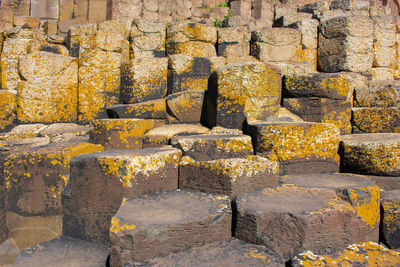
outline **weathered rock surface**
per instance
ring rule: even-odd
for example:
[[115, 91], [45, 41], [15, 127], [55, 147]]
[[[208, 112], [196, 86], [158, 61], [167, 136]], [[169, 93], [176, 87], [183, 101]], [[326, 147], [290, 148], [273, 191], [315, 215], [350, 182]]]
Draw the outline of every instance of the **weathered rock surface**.
[[166, 191], [158, 194], [151, 194], [126, 200], [111, 221], [110, 233], [111, 247], [110, 263], [114, 266], [122, 266], [129, 261], [138, 261], [150, 259], [159, 256], [164, 256], [170, 253], [184, 250], [191, 247], [201, 246], [206, 244], [225, 240], [231, 238], [231, 212], [229, 198], [225, 196], [209, 194], [187, 190]]
[[112, 106], [107, 112], [109, 118], [131, 118], [154, 119], [166, 119], [166, 103], [164, 98], [161, 99], [151, 100], [133, 104], [117, 104]]
[[131, 267], [136, 266], [158, 266], [162, 265], [169, 266], [174, 265], [197, 266], [203, 267], [221, 265], [250, 266], [266, 265], [271, 266], [284, 266], [284, 260], [278, 255], [272, 253], [264, 247], [244, 242], [233, 237], [232, 239], [199, 247], [195, 247], [185, 251], [170, 254], [164, 257], [155, 258], [144, 262], [128, 262], [125, 266]]
[[245, 132], [252, 137], [254, 145], [254, 149], [258, 155], [266, 157], [272, 160], [278, 160], [280, 163], [280, 174], [306, 173], [337, 172], [339, 165], [339, 157], [337, 153], [339, 146], [339, 130], [334, 125], [330, 124], [306, 122], [255, 122], [248, 125]]
[[166, 99], [167, 119], [168, 123], [200, 123], [203, 109], [204, 91], [190, 90], [192, 91], [185, 91], [169, 95]]
[[65, 213], [63, 225], [65, 235], [98, 243], [108, 243], [108, 231], [111, 218], [117, 211], [124, 197], [133, 197], [162, 190], [178, 188], [178, 167], [181, 156], [181, 152], [177, 149], [169, 147], [162, 148], [152, 148], [137, 150], [126, 150], [120, 151], [116, 150], [100, 153], [93, 153], [74, 157], [71, 162], [70, 192], [64, 197]]
[[257, 244], [263, 245], [287, 259], [302, 251], [311, 250], [317, 253], [329, 253], [339, 248], [343, 248], [350, 244], [365, 241], [369, 229], [356, 214], [350, 203], [344, 201], [336, 194], [334, 190], [286, 186], [275, 189], [265, 189], [238, 196], [235, 201], [236, 206], [235, 231], [234, 235], [240, 239]]
[[400, 247], [400, 241], [399, 237], [400, 233], [400, 223], [399, 225], [400, 213], [399, 209], [400, 201], [400, 190], [395, 190], [393, 191], [386, 191], [382, 193], [381, 198], [382, 220], [381, 225], [382, 223], [382, 233], [383, 239], [386, 245], [387, 245], [392, 249], [396, 249]]
[[340, 148], [341, 162], [341, 170], [354, 173], [388, 176], [399, 176], [400, 172], [398, 164], [400, 141], [400, 135], [395, 133], [376, 133], [374, 134], [359, 134], [345, 135], [341, 136]]
[[65, 236], [61, 236], [53, 240], [36, 245], [23, 250], [16, 260], [14, 266], [74, 266], [81, 267], [86, 266], [90, 267], [105, 266], [109, 252], [106, 246], [95, 244]]

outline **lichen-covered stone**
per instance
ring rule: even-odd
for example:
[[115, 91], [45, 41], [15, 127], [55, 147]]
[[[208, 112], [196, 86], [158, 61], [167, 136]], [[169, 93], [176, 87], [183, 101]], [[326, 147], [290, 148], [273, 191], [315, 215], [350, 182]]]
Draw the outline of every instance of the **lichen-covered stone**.
[[349, 86], [349, 82], [346, 75], [340, 74], [315, 73], [313, 74], [286, 76], [284, 80], [284, 88], [283, 95], [286, 97], [315, 97], [335, 99], [343, 100], [347, 100], [351, 98], [353, 94], [353, 89]]
[[245, 120], [249, 121], [262, 119], [274, 113], [279, 109], [281, 97], [281, 76], [279, 70], [273, 66], [258, 62], [252, 63], [244, 63], [230, 64], [216, 70], [210, 78], [209, 90], [207, 93], [207, 100], [206, 107], [208, 127], [219, 126], [241, 129]]
[[107, 109], [108, 117], [111, 118], [131, 118], [154, 119], [166, 119], [166, 103], [165, 98], [161, 99], [151, 100], [133, 104], [117, 104], [112, 106], [111, 108]]
[[152, 58], [154, 59], [136, 60], [131, 60], [123, 63], [121, 67], [121, 99], [123, 103], [128, 104], [151, 100], [159, 99], [165, 97], [167, 93], [167, 82], [168, 58]]
[[85, 24], [72, 26], [69, 31], [67, 41], [68, 39], [68, 45], [70, 52], [71, 57], [78, 57], [83, 54], [88, 50], [95, 48], [95, 38], [97, 30], [97, 24], [91, 23], [89, 24]]
[[333, 172], [338, 171], [339, 163], [339, 158], [338, 153], [340, 132], [336, 126], [328, 123], [319, 123], [305, 122], [301, 123], [291, 122], [255, 122], [248, 125], [245, 132], [251, 136], [255, 146], [254, 148], [257, 154], [264, 156], [271, 159], [276, 159], [281, 163], [280, 170], [280, 174], [301, 173], [308, 173]]
[[240, 158], [220, 159], [209, 161], [196, 161], [189, 157], [184, 157], [180, 166], [179, 188], [183, 188], [202, 191], [219, 194], [227, 195], [232, 199], [239, 194], [253, 191], [257, 189], [268, 187], [274, 187], [278, 186], [279, 163], [271, 161], [262, 157], [252, 155], [245, 158]]
[[203, 107], [204, 95], [204, 91], [194, 90], [185, 91], [169, 95], [166, 99], [167, 115], [167, 121], [169, 124], [176, 123], [200, 123]]
[[237, 214], [235, 236], [245, 241], [263, 245], [287, 259], [291, 258], [294, 254], [307, 250], [312, 250], [318, 253], [328, 253], [354, 243], [366, 241], [369, 229], [349, 203], [341, 199], [334, 190], [318, 188], [307, 188], [292, 186], [286, 186], [273, 189], [264, 189], [238, 196], [235, 201]]
[[264, 247], [244, 242], [235, 238], [229, 240], [206, 245], [201, 247], [194, 247], [182, 252], [172, 253], [164, 257], [160, 257], [141, 262], [128, 262], [125, 266], [130, 267], [143, 265], [154, 266], [160, 265], [171, 266], [175, 265], [194, 266], [241, 266], [250, 266], [265, 265], [277, 267], [284, 267], [284, 260], [278, 255], [272, 253]]
[[106, 246], [90, 243], [85, 241], [64, 236], [61, 236], [50, 241], [38, 244], [30, 247], [23, 250], [15, 261], [14, 266], [19, 266], [21, 267], [30, 265], [33, 266], [71, 265], [79, 267], [80, 266], [95, 266], [106, 265], [108, 250]]
[[180, 136], [175, 136], [171, 141], [172, 145], [182, 150], [184, 156], [189, 156], [197, 161], [205, 161], [219, 159], [236, 158], [245, 157], [253, 154], [253, 149], [250, 136], [238, 134], [200, 134], [202, 135]]
[[181, 153], [178, 149], [164, 147], [121, 151], [116, 150], [100, 153], [93, 153], [75, 157], [71, 161], [70, 192], [64, 200], [65, 211], [64, 222], [64, 234], [70, 236], [98, 243], [107, 243], [109, 239], [109, 228], [112, 216], [114, 216], [121, 204], [123, 197], [133, 197], [162, 190], [178, 188], [178, 169]]
[[140, 19], [135, 19], [130, 34], [132, 42], [131, 46], [133, 54], [133, 59], [141, 58], [164, 57], [165, 55], [166, 27], [166, 23], [160, 20]]
[[146, 119], [102, 119], [100, 120], [96, 120], [92, 122], [93, 129], [90, 133], [90, 142], [97, 144], [101, 144], [106, 150], [121, 149], [138, 149], [142, 148], [142, 139], [144, 134], [151, 129], [164, 125], [164, 121], [160, 120]]
[[211, 130], [203, 126], [192, 124], [169, 124], [159, 127], [155, 128], [147, 132], [143, 137], [143, 147], [156, 147], [166, 145], [168, 145], [172, 137], [176, 135], [195, 135], [207, 133]]
[[184, 250], [188, 248], [226, 240], [231, 237], [231, 221], [232, 217], [229, 198], [226, 196], [216, 195], [187, 190], [174, 190], [162, 192], [158, 194], [151, 194], [126, 200], [111, 221], [110, 232], [111, 250], [110, 263], [115, 266], [123, 266], [126, 262], [146, 260], [159, 256], [164, 256], [170, 253]]
[[78, 77], [79, 81], [78, 90], [78, 121], [82, 123], [89, 122], [95, 119], [106, 118], [106, 109], [119, 102], [120, 72], [120, 67], [122, 59], [122, 53], [105, 51], [97, 49], [88, 49], [79, 55], [79, 66]]
[[369, 233], [366, 233], [366, 240], [377, 242], [379, 241], [380, 207], [380, 190], [368, 176], [364, 176], [351, 174], [342, 174], [337, 173], [333, 174], [316, 174], [290, 175], [281, 177], [280, 182], [283, 185], [292, 185], [309, 188], [323, 188], [335, 190], [343, 200], [347, 201], [352, 205], [356, 212], [358, 217], [362, 219], [365, 225], [367, 225], [369, 229]]
[[352, 122], [353, 133], [375, 133], [396, 132], [400, 132], [400, 111], [398, 107], [391, 107], [387, 108], [383, 107], [373, 107], [371, 108], [365, 107], [361, 108], [352, 108], [352, 117], [351, 124]]
[[209, 43], [213, 45], [217, 42], [217, 30], [215, 27], [197, 23], [188, 23], [183, 21], [183, 22], [174, 23], [170, 23], [167, 28], [167, 42], [174, 43], [181, 43], [191, 41], [199, 41]]
[[0, 90], [0, 110], [2, 111], [0, 115], [0, 132], [8, 131], [14, 126], [16, 122], [17, 100], [17, 92], [14, 90]]
[[69, 163], [71, 158], [77, 155], [104, 150], [101, 146], [83, 142], [73, 141], [56, 143], [19, 150], [9, 152], [7, 156], [2, 161], [2, 169], [6, 198], [6, 209], [22, 215], [42, 215], [46, 216], [51, 215], [60, 215], [62, 210], [61, 199], [61, 193], [68, 183], [69, 167]]
[[341, 158], [341, 170], [346, 172], [386, 176], [400, 176], [400, 170], [399, 162], [400, 152], [400, 134], [394, 133], [372, 133], [370, 134], [359, 134], [345, 135], [341, 136], [340, 148]]
[[95, 44], [97, 48], [105, 51], [116, 52], [124, 53], [126, 49], [129, 49], [129, 41], [128, 43], [129, 30], [128, 25], [118, 20], [108, 20], [98, 24], [95, 41]]
[[178, 54], [182, 54], [189, 55], [195, 57], [203, 57], [210, 58], [216, 56], [217, 56], [216, 49], [215, 51], [215, 46], [209, 43], [197, 41], [188, 41], [190, 42], [174, 43], [168, 43], [166, 48], [168, 55]]
[[189, 55], [179, 54], [169, 56], [168, 84], [168, 93], [176, 93], [184, 91], [195, 90], [206, 90], [208, 87], [208, 78], [211, 73], [211, 67], [210, 60], [206, 58], [202, 57], [194, 57]]
[[367, 87], [356, 87], [354, 92], [354, 96], [353, 103], [354, 107], [395, 107], [400, 105], [400, 86], [397, 82], [389, 83], [384, 82], [380, 84], [376, 83], [371, 85]]
[[400, 227], [399, 223], [400, 219], [400, 212], [399, 208], [400, 202], [400, 190], [396, 190], [392, 191], [384, 191], [381, 196], [382, 221], [382, 233], [383, 239], [386, 245], [387, 245], [392, 249], [396, 249], [400, 247], [399, 235], [400, 233]]
[[337, 100], [325, 98], [310, 97], [300, 98], [283, 98], [282, 106], [286, 108], [290, 111], [299, 116], [305, 121], [317, 122], [324, 123], [331, 123], [338, 127], [342, 134], [350, 134], [352, 130], [351, 121], [351, 107], [352, 105], [350, 100]]
[[290, 28], [263, 28], [252, 33], [252, 38], [251, 55], [264, 62], [291, 62], [295, 61], [295, 57], [296, 53], [300, 47], [301, 43], [301, 34], [298, 30]]
[[77, 118], [77, 96], [78, 74], [78, 64], [74, 58], [46, 52], [36, 52], [19, 58], [19, 72], [24, 81], [18, 82], [18, 89], [17, 102], [18, 106], [17, 113], [18, 122], [26, 123], [45, 122], [43, 123], [58, 122], [74, 122]]
[[400, 253], [396, 251], [387, 249], [382, 245], [372, 242], [365, 242], [367, 243], [354, 244], [349, 246], [344, 250], [342, 250], [333, 254], [323, 255], [315, 255], [313, 252], [309, 251], [298, 254], [292, 261], [293, 266], [297, 267], [302, 266], [343, 266], [345, 265], [354, 266], [358, 265], [363, 266], [395, 266], [400, 264]]

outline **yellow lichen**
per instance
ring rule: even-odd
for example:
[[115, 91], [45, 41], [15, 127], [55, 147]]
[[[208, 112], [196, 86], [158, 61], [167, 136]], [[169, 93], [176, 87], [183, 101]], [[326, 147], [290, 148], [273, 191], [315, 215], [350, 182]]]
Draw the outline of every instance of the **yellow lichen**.
[[134, 225], [130, 225], [124, 224], [120, 225], [120, 221], [115, 217], [113, 217], [111, 221], [111, 225], [109, 230], [111, 235], [111, 233], [118, 233], [135, 229], [137, 227]]

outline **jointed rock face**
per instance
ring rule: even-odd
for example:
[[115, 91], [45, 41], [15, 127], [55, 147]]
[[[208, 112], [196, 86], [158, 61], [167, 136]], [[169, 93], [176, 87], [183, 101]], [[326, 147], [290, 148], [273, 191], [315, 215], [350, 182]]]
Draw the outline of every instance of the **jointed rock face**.
[[33, 266], [357, 266], [399, 266], [400, 260], [400, 223], [400, 21], [395, 1], [337, 0], [322, 1], [218, 0], [19, 0], [0, 0], [0, 265]]

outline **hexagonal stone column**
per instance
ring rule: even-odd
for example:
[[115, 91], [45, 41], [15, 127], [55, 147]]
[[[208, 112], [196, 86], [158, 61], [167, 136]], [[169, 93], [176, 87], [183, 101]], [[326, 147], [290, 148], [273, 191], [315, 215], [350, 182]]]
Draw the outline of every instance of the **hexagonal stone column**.
[[341, 136], [340, 148], [341, 160], [341, 169], [343, 172], [347, 172], [385, 176], [400, 176], [400, 134], [392, 133], [374, 133], [372, 134], [359, 134], [345, 135]]
[[235, 220], [235, 236], [246, 241], [263, 245], [288, 259], [297, 253], [307, 250], [311, 250], [317, 253], [331, 252], [335, 250], [357, 242], [365, 241], [365, 237], [368, 233], [369, 229], [348, 202], [341, 200], [334, 190], [311, 188], [305, 188], [293, 186], [286, 186], [275, 189], [265, 189], [241, 195], [236, 198], [235, 202], [237, 214]]
[[184, 188], [226, 195], [233, 199], [236, 195], [262, 188], [269, 187], [278, 187], [279, 163], [271, 161], [262, 157], [252, 155], [247, 157], [239, 158], [220, 159], [208, 161], [196, 161], [189, 157], [184, 157], [180, 165], [180, 171], [179, 188]]
[[332, 265], [343, 266], [347, 265], [352, 266], [375, 266], [373, 265], [382, 266], [396, 266], [400, 264], [400, 253], [396, 251], [388, 249], [383, 246], [373, 242], [368, 242], [364, 243], [349, 245], [345, 250], [341, 250], [333, 254], [323, 255], [317, 255], [310, 251], [298, 254], [292, 261], [293, 266], [295, 267], [315, 265], [320, 266], [328, 266]]
[[278, 255], [271, 252], [264, 247], [244, 242], [235, 238], [233, 238], [228, 240], [214, 243], [199, 247], [195, 247], [182, 252], [172, 253], [164, 257], [160, 257], [140, 262], [128, 262], [125, 266], [130, 267], [144, 265], [150, 265], [173, 266], [177, 265], [190, 266], [260, 266], [264, 265], [280, 267], [285, 266], [283, 258]]
[[400, 202], [400, 190], [395, 190], [393, 191], [386, 191], [382, 193], [381, 198], [382, 220], [382, 233], [385, 244], [391, 248], [396, 249], [400, 247], [400, 238], [399, 240], [400, 232], [400, 212], [399, 208]]
[[93, 121], [92, 124], [93, 128], [90, 133], [90, 142], [103, 145], [106, 150], [119, 149], [138, 149], [142, 148], [142, 138], [146, 132], [156, 127], [164, 125], [164, 120], [142, 119], [102, 119]]
[[306, 173], [337, 172], [339, 168], [339, 157], [337, 153], [339, 145], [339, 139], [340, 133], [337, 127], [332, 124], [324, 123], [300, 122], [255, 122], [247, 126], [245, 132], [252, 136], [256, 153], [268, 158], [277, 160], [281, 163], [280, 170], [280, 174]]
[[145, 260], [193, 247], [224, 240], [231, 238], [231, 215], [230, 202], [227, 196], [209, 194], [187, 190], [166, 191], [158, 194], [151, 194], [126, 200], [111, 221], [110, 233], [111, 245], [111, 265], [122, 266], [127, 262], [132, 260], [136, 261]]
[[230, 64], [217, 69], [210, 78], [209, 89], [207, 95], [207, 101], [205, 109], [207, 113], [207, 122], [209, 127], [218, 126], [229, 128], [233, 128], [242, 129], [244, 121], [261, 120], [274, 113], [279, 109], [281, 97], [281, 79], [280, 70], [273, 66], [258, 62], [252, 63], [240, 63]]
[[289, 175], [281, 177], [280, 182], [283, 185], [292, 185], [310, 188], [323, 188], [335, 190], [342, 199], [349, 202], [353, 207], [358, 215], [369, 228], [369, 233], [365, 236], [365, 240], [377, 242], [379, 241], [380, 209], [380, 191], [378, 186], [367, 176], [333, 173], [335, 174], [315, 174], [293, 175]]
[[93, 153], [73, 158], [71, 164], [70, 191], [63, 198], [65, 207], [64, 226], [64, 234], [69, 236], [99, 243], [107, 243], [109, 239], [108, 231], [111, 218], [117, 211], [124, 197], [133, 197], [162, 190], [178, 188], [178, 167], [182, 151], [169, 147], [133, 150], [116, 150], [99, 153]]
[[250, 136], [235, 134], [200, 134], [202, 135], [180, 136], [175, 136], [171, 141], [171, 145], [182, 150], [184, 156], [189, 156], [198, 161], [204, 161], [225, 158], [225, 159], [230, 158], [245, 157], [253, 154], [253, 149]]

